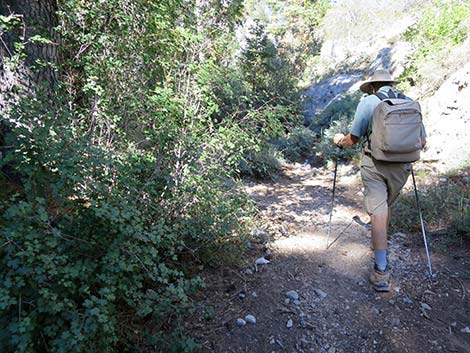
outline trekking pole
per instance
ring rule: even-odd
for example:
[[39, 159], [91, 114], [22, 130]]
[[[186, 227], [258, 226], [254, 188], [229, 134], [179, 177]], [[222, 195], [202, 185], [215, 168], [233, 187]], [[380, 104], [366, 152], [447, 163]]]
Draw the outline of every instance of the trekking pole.
[[[332, 216], [334, 208], [335, 193], [336, 185], [337, 172], [338, 162], [338, 156], [336, 156], [335, 161], [334, 173], [333, 186], [331, 203], [330, 210], [329, 221], [327, 235], [327, 242], [326, 249], [330, 248], [329, 247], [329, 242], [331, 231]], [[337, 153], [339, 149], [339, 147], [338, 146]]]
[[416, 200], [416, 202], [419, 214], [421, 225], [424, 243], [426, 252], [429, 270], [430, 277], [431, 283], [433, 276], [432, 265], [428, 248], [428, 244], [427, 240], [425, 227], [421, 209], [416, 185], [414, 173], [412, 165], [411, 166], [411, 172], [413, 183]]
[[353, 218], [347, 226], [345, 226], [345, 227], [333, 241], [327, 245], [327, 249], [331, 248], [336, 241], [338, 241], [340, 238], [352, 224], [354, 221], [354, 219]]

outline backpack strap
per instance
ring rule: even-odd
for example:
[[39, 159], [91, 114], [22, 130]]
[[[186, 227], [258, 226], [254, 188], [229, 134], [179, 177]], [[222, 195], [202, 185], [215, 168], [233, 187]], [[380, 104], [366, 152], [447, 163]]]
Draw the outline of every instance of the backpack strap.
[[[391, 99], [398, 98], [405, 99], [405, 96], [401, 93], [395, 94], [395, 92], [391, 89], [386, 93], [388, 94], [381, 93], [383, 92], [377, 92], [373, 94], [382, 101], [387, 99]], [[371, 150], [371, 146], [370, 135], [372, 131], [368, 131], [366, 138], [367, 139], [367, 143], [369, 150]]]
[[[387, 95], [381, 92], [377, 92], [373, 94], [381, 101], [391, 98], [395, 98], [394, 96], [395, 96], [392, 90], [389, 90]], [[370, 151], [371, 147], [370, 135], [372, 131], [369, 129], [366, 136], [368, 149], [369, 149]], [[393, 97], [392, 96], [393, 94]]]
[[392, 98], [388, 96], [383, 93], [379, 92], [373, 94], [382, 101], [389, 98]]
[[399, 91], [397, 95], [393, 90], [390, 89], [387, 93], [388, 94], [381, 93], [383, 92], [378, 92], [374, 94], [377, 97], [382, 101], [386, 99], [397, 99], [395, 98], [402, 99], [406, 99], [406, 96], [402, 93], [400, 92]]

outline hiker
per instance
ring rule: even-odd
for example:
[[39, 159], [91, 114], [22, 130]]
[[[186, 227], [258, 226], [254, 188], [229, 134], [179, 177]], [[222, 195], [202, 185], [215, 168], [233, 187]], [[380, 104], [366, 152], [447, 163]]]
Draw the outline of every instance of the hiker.
[[[364, 188], [364, 202], [365, 208], [371, 219], [372, 229], [372, 247], [374, 251], [375, 263], [370, 279], [375, 290], [385, 292], [390, 291], [390, 273], [387, 258], [387, 233], [391, 215], [390, 207], [396, 199], [411, 173], [411, 163], [395, 162], [386, 162], [372, 157], [370, 140], [374, 110], [384, 99], [393, 98], [412, 100], [401, 93], [394, 86], [398, 81], [393, 79], [388, 70], [378, 69], [368, 80], [361, 84], [360, 90], [368, 95], [361, 100], [357, 107], [349, 135], [336, 134], [333, 139], [334, 144], [343, 147], [349, 147], [359, 142], [361, 137], [365, 137], [361, 161], [361, 176]], [[425, 146], [425, 135], [424, 126], [420, 123], [421, 128], [416, 135], [421, 135], [419, 139], [419, 150]]]

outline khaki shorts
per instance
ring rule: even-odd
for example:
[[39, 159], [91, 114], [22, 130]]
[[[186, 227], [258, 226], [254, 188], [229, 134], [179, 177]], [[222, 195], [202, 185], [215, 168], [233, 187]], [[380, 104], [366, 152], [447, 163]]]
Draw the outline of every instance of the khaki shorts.
[[382, 162], [375, 160], [368, 156], [363, 154], [361, 164], [361, 175], [364, 187], [364, 200], [365, 208], [369, 215], [384, 215], [388, 213], [388, 208], [393, 204], [407, 180], [411, 171], [411, 165], [408, 163], [398, 163]]

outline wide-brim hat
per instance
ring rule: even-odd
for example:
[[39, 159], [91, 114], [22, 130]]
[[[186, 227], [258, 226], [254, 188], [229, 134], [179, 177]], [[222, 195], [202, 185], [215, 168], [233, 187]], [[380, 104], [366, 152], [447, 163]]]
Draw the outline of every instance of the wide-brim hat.
[[400, 82], [400, 81], [393, 79], [389, 71], [385, 69], [379, 69], [374, 72], [374, 73], [369, 79], [360, 85], [360, 90], [363, 92], [367, 93], [371, 93], [371, 83], [376, 82], [388, 82], [392, 84], [395, 84]]

